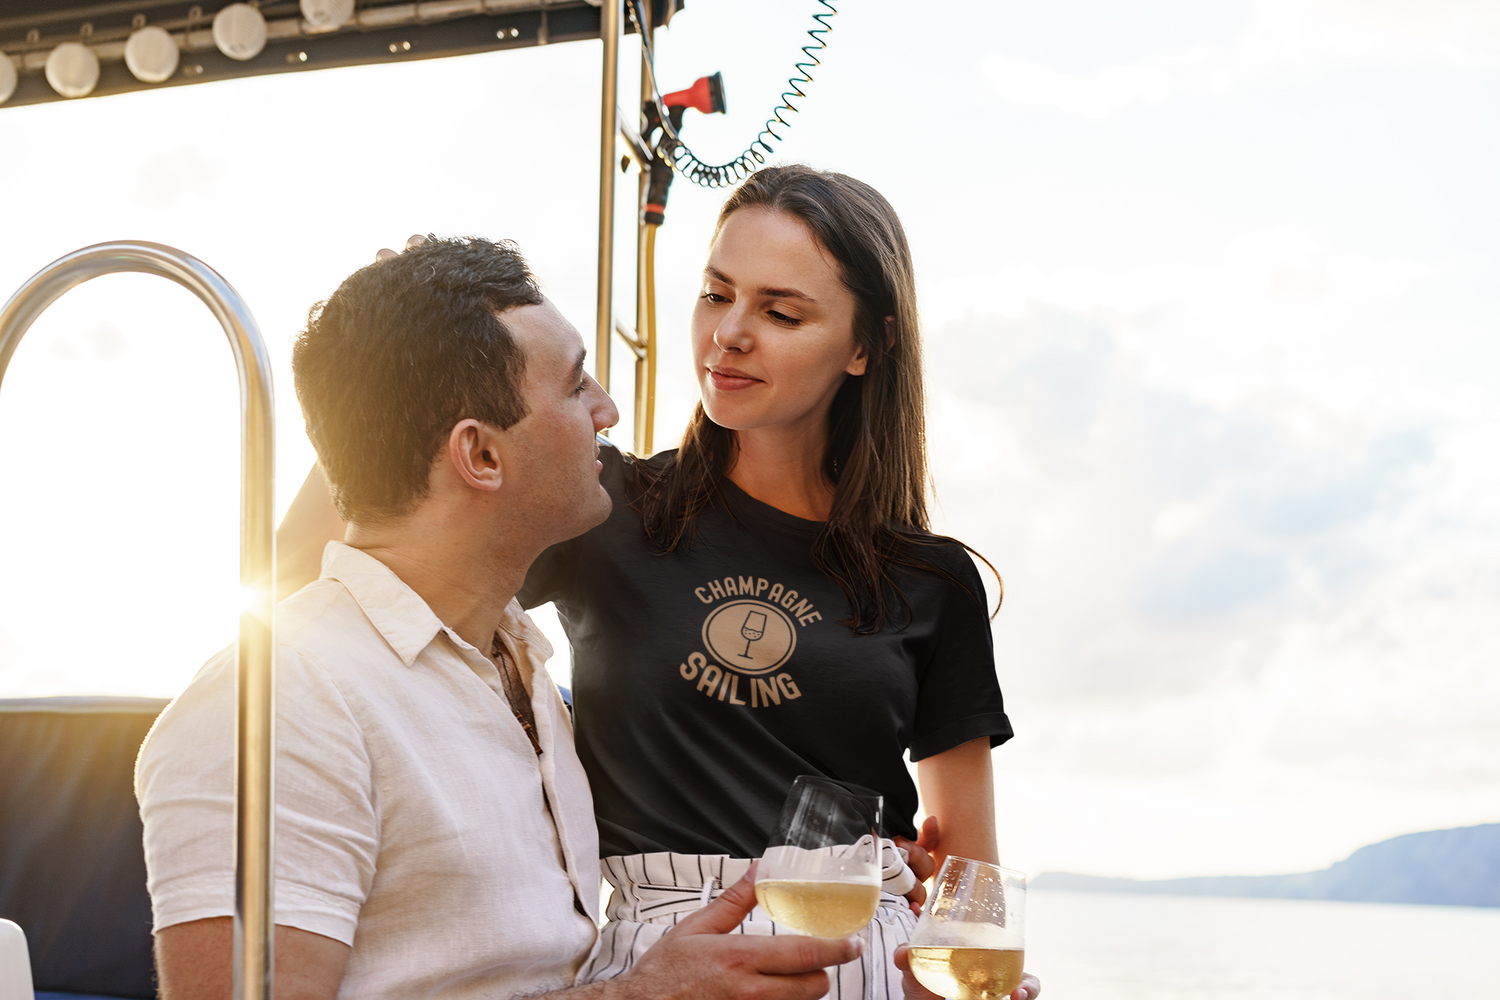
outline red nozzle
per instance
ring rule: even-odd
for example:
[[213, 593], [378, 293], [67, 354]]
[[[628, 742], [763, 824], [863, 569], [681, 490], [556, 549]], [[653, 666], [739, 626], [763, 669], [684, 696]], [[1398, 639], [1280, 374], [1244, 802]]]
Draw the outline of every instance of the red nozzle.
[[699, 78], [690, 88], [663, 96], [663, 102], [666, 107], [691, 107], [705, 114], [725, 112], [727, 107], [723, 87], [722, 74], [717, 72], [709, 76]]

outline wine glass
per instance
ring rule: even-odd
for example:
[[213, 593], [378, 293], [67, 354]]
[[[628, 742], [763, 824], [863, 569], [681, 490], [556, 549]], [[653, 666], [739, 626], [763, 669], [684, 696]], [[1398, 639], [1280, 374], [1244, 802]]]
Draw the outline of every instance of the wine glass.
[[795, 781], [756, 873], [756, 895], [760, 906], [777, 923], [812, 936], [833, 938], [849, 936], [865, 927], [874, 916], [881, 893], [880, 839], [882, 795], [859, 786], [814, 776], [799, 776]]
[[983, 862], [949, 855], [939, 871], [932, 894], [910, 940], [908, 956], [913, 975], [926, 989], [951, 1000], [1001, 1000], [1021, 984], [1024, 960], [1025, 874]]
[[766, 620], [765, 613], [750, 611], [747, 615], [746, 619], [740, 630], [741, 636], [747, 640], [746, 652], [739, 654], [742, 658], [753, 658], [750, 654], [749, 649], [750, 645], [763, 637]]

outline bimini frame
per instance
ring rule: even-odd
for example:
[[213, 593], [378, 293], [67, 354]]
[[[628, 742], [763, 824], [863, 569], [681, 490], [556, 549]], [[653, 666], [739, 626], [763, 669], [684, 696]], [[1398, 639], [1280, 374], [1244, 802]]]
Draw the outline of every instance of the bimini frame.
[[241, 499], [240, 580], [243, 591], [237, 652], [235, 841], [236, 893], [234, 924], [234, 995], [237, 1000], [272, 1000], [273, 912], [272, 884], [274, 575], [275, 561], [274, 500], [274, 416], [270, 361], [253, 316], [241, 297], [222, 276], [194, 257], [165, 245], [123, 241], [93, 245], [59, 258], [28, 280], [0, 311], [0, 385], [16, 347], [36, 318], [65, 292], [93, 278], [112, 273], [141, 272], [168, 278], [197, 295], [210, 309], [229, 339], [239, 375], [241, 411]]

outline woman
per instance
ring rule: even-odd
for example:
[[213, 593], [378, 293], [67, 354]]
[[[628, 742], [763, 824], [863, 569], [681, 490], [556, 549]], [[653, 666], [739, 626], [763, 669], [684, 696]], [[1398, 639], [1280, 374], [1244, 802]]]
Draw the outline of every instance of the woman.
[[[871, 187], [846, 176], [790, 165], [757, 172], [729, 198], [721, 213], [691, 324], [693, 361], [703, 395], [679, 450], [638, 461], [605, 447], [602, 480], [616, 501], [607, 523], [543, 554], [520, 596], [526, 607], [553, 600], [573, 645], [578, 747], [595, 797], [605, 869], [615, 888], [604, 942], [586, 977], [616, 975], [705, 896], [702, 871], [729, 885], [763, 851], [793, 777], [814, 772], [882, 791], [889, 830], [913, 840], [917, 795], [902, 756], [911, 747], [927, 812], [937, 820], [927, 840], [934, 852], [997, 862], [989, 749], [1011, 735], [996, 682], [983, 584], [961, 545], [928, 533], [921, 357], [913, 273], [905, 235], [891, 206]], [[890, 879], [865, 962], [842, 969], [834, 996], [900, 996], [888, 951], [907, 939], [914, 919]], [[773, 933], [772, 924], [751, 920], [744, 930]]]
[[[961, 544], [928, 532], [921, 350], [910, 253], [896, 212], [873, 188], [846, 176], [789, 165], [757, 172], [729, 198], [720, 215], [692, 322], [692, 353], [703, 397], [678, 450], [641, 461], [604, 446], [601, 479], [616, 502], [607, 522], [538, 559], [520, 596], [527, 607], [553, 600], [572, 644], [577, 743], [595, 798], [604, 868], [615, 889], [601, 946], [579, 981], [617, 976], [679, 919], [741, 876], [762, 852], [793, 778], [816, 773], [876, 789], [885, 796], [886, 828], [911, 847], [918, 797], [902, 754], [910, 749], [928, 816], [921, 841], [939, 863], [947, 853], [997, 862], [990, 749], [1011, 736], [996, 680], [983, 584]], [[900, 997], [902, 987], [890, 953], [909, 937], [915, 918], [902, 897], [916, 882], [889, 850], [886, 885], [862, 961], [839, 968], [830, 997]], [[742, 932], [777, 933], [758, 909]], [[1037, 993], [1031, 977], [1016, 998]]]

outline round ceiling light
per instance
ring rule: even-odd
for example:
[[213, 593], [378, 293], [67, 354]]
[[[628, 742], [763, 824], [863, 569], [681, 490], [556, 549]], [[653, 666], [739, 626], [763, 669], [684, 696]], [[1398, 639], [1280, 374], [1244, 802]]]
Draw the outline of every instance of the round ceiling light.
[[216, 47], [227, 57], [241, 61], [252, 59], [262, 51], [266, 43], [268, 32], [266, 21], [259, 11], [245, 3], [235, 3], [220, 10], [215, 16], [212, 23], [212, 34]]
[[16, 88], [18, 80], [16, 68], [9, 56], [0, 52], [0, 104], [5, 103], [13, 94]]
[[128, 69], [137, 79], [147, 83], [161, 83], [170, 78], [176, 70], [179, 62], [179, 49], [176, 40], [164, 29], [154, 26], [148, 26], [135, 31], [129, 38], [125, 46], [124, 57]]
[[350, 20], [354, 12], [355, 0], [299, 0], [299, 7], [304, 18], [311, 27], [322, 30], [330, 30], [336, 28]]
[[66, 42], [59, 45], [49, 54], [45, 64], [45, 75], [48, 82], [57, 93], [67, 98], [84, 97], [93, 91], [98, 82], [100, 71], [99, 62], [93, 50], [78, 42]]

